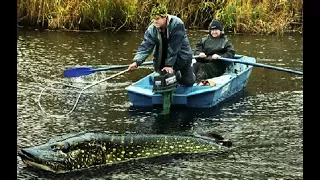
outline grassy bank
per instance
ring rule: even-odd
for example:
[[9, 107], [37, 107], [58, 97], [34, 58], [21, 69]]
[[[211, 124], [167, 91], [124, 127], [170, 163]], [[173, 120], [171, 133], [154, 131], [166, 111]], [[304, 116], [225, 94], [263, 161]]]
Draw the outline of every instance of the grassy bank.
[[[18, 0], [17, 8], [17, 13], [18, 25], [28, 27], [43, 29], [87, 30], [103, 30], [110, 29], [117, 31], [121, 29], [126, 30], [144, 30], [150, 23], [149, 12], [151, 12], [152, 5], [157, 1], [154, 0]], [[212, 19], [217, 19], [222, 22], [226, 31], [231, 31], [235, 33], [248, 33], [265, 34], [274, 33], [281, 34], [286, 32], [295, 31], [302, 32], [303, 0], [210, 0], [179, 0], [181, 1], [158, 0], [162, 3], [167, 4], [169, 13], [178, 16], [185, 22], [186, 28], [191, 29], [207, 29], [209, 24]]]

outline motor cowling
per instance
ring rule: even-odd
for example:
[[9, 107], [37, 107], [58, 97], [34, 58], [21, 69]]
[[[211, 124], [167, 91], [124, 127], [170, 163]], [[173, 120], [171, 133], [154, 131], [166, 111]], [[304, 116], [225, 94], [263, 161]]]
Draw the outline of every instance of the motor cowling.
[[160, 74], [158, 73], [154, 76], [153, 87], [153, 91], [156, 92], [160, 92], [171, 91], [173, 89], [177, 86], [177, 82], [176, 77], [174, 73], [169, 73], [166, 71], [161, 71]]

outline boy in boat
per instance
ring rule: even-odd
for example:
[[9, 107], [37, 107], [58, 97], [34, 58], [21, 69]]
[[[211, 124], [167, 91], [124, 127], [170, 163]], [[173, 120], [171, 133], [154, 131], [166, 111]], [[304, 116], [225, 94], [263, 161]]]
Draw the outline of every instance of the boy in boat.
[[194, 51], [194, 55], [199, 55], [199, 58], [196, 59], [197, 62], [193, 64], [193, 70], [196, 76], [196, 82], [198, 83], [204, 80], [219, 76], [221, 76], [225, 71], [227, 67], [230, 63], [228, 62], [216, 60], [220, 57], [229, 58], [234, 58], [235, 52], [233, 46], [228, 40], [223, 31], [223, 27], [219, 21], [213, 20], [209, 27], [209, 34], [205, 37], [201, 38], [200, 42], [197, 43]]
[[187, 86], [192, 86], [195, 81], [195, 76], [192, 69], [191, 65], [192, 61], [192, 52], [190, 44], [188, 38], [186, 34], [185, 27], [183, 21], [179, 17], [167, 14], [167, 8], [163, 5], [157, 3], [152, 9], [150, 17], [153, 22], [147, 29], [145, 32], [143, 41], [139, 46], [136, 54], [132, 61], [134, 61], [128, 68], [129, 72], [135, 70], [138, 66], [142, 64], [152, 52], [155, 46], [155, 50], [153, 60], [153, 65], [156, 72], [160, 74], [161, 71], [166, 71], [169, 73], [174, 73], [179, 84]]

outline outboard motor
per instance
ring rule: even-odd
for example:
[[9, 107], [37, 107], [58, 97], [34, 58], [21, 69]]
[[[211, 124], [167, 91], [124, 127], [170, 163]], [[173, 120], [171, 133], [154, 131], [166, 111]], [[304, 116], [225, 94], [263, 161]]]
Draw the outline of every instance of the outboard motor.
[[173, 92], [174, 92], [177, 85], [177, 82], [176, 77], [173, 73], [169, 73], [165, 71], [161, 71], [160, 74], [158, 73], [154, 76], [153, 87], [153, 92], [161, 94], [163, 99], [163, 112], [162, 110], [161, 114], [167, 114], [170, 112], [170, 108], [171, 104], [173, 101]]

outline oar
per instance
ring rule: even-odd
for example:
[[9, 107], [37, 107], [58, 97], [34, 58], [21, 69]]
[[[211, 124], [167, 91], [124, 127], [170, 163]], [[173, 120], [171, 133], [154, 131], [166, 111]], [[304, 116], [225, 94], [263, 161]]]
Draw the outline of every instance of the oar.
[[[83, 67], [75, 67], [64, 70], [64, 77], [70, 78], [73, 77], [77, 77], [89, 75], [96, 72], [103, 71], [118, 69], [126, 68], [130, 66], [128, 65], [119, 65], [117, 66], [111, 66], [104, 68], [96, 68], [81, 66]], [[151, 61], [149, 62], [145, 62], [140, 65], [151, 65], [154, 63]], [[195, 56], [192, 58], [199, 58], [199, 56]]]
[[[75, 67], [68, 69], [64, 70], [64, 76], [68, 78], [73, 77], [77, 77], [89, 75], [96, 72], [103, 71], [111, 70], [116, 69], [120, 69], [127, 68], [130, 66], [128, 65], [119, 65], [117, 66], [112, 66], [104, 68], [100, 68], [84, 67]], [[140, 65], [150, 65], [154, 63], [151, 61], [149, 62], [145, 62]]]
[[233, 59], [220, 57], [220, 58], [217, 59], [229, 62], [240, 63], [248, 65], [252, 65], [253, 66], [266, 68], [270, 69], [274, 69], [275, 70], [287, 72], [299, 75], [303, 75], [303, 73], [301, 72], [289, 69], [282, 68], [269, 65], [265, 65], [265, 64], [249, 62], [236, 60]]
[[[303, 75], [303, 73], [301, 72], [289, 69], [286, 69], [282, 68], [269, 65], [261, 64], [262, 63], [257, 63], [242, 61], [234, 59], [227, 58], [221, 57], [217, 59], [229, 62], [238, 63], [260, 67], [271, 69], [287, 72], [299, 75]], [[194, 59], [199, 58], [199, 56], [193, 56]]]

